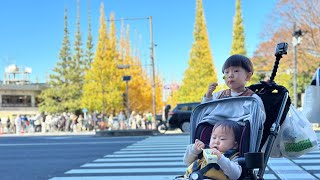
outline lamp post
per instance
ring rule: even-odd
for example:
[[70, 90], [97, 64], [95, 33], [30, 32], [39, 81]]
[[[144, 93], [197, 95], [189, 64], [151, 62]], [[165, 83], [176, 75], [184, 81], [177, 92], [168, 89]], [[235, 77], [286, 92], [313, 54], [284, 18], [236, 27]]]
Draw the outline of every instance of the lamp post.
[[[156, 88], [155, 79], [155, 74], [154, 57], [154, 50], [153, 35], [152, 18], [152, 16], [150, 16], [146, 18], [130, 18], [120, 19], [123, 20], [144, 20], [148, 19], [149, 21], [150, 40], [151, 47], [150, 48], [150, 55], [152, 70], [152, 105], [153, 118], [154, 122], [153, 121], [153, 126], [155, 126], [156, 114], [156, 97], [155, 86]], [[121, 69], [125, 68], [121, 66], [120, 69]], [[118, 20], [112, 20], [113, 21], [120, 21]], [[108, 20], [108, 21], [112, 21], [110, 20]]]
[[126, 83], [126, 103], [125, 101], [126, 107], [126, 113], [128, 119], [130, 115], [129, 103], [129, 99], [128, 88], [128, 81], [130, 81], [131, 80], [131, 76], [123, 76], [123, 81], [127, 82]]
[[[122, 80], [126, 82], [126, 88], [125, 99], [126, 115], [128, 119], [130, 115], [129, 101], [128, 86], [128, 80], [129, 82], [131, 80], [131, 76], [125, 75]], [[120, 69], [129, 69], [130, 67], [130, 65], [128, 64], [117, 64], [117, 68]]]
[[302, 39], [302, 29], [296, 30], [296, 25], [294, 22], [293, 31], [293, 37], [292, 41], [293, 47], [293, 52], [294, 66], [293, 73], [294, 77], [293, 78], [294, 94], [294, 106], [297, 107], [297, 98], [298, 100], [297, 93], [297, 65], [296, 50], [296, 46], [300, 44]]

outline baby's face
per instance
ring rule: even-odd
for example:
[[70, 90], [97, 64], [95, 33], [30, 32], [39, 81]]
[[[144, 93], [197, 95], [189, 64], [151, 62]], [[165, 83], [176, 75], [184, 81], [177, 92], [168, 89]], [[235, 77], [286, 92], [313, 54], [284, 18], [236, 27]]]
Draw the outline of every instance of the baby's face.
[[245, 69], [240, 66], [230, 66], [230, 67], [224, 70], [224, 78], [225, 82], [230, 89], [235, 92], [243, 92], [246, 82], [250, 80], [252, 74], [251, 72], [247, 72]]
[[235, 141], [235, 137], [234, 133], [231, 129], [224, 127], [220, 126], [218, 127], [212, 131], [212, 133], [209, 146], [211, 148], [215, 148], [219, 150], [220, 152], [224, 152], [230, 149], [234, 149], [238, 147], [238, 143], [236, 142]]

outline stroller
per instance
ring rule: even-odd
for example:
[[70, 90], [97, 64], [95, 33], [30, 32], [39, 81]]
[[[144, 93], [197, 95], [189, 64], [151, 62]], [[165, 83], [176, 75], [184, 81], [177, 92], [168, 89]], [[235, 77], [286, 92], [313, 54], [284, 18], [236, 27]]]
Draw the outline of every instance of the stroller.
[[[245, 104], [249, 105], [247, 109], [251, 114], [240, 119], [231, 116], [231, 120], [237, 121], [242, 126], [242, 134], [240, 140], [238, 161], [242, 168], [242, 173], [240, 179], [262, 179], [265, 171], [272, 147], [279, 131], [280, 126], [286, 117], [291, 101], [288, 95], [288, 91], [285, 87], [278, 85], [274, 82], [279, 62], [283, 54], [287, 54], [288, 43], [279, 43], [277, 46], [275, 55], [276, 59], [274, 67], [269, 81], [249, 86], [248, 88], [255, 92], [262, 100], [265, 108], [265, 115], [255, 111], [258, 107], [258, 103], [256, 99], [252, 97], [234, 97], [221, 99], [201, 104], [194, 109], [190, 121], [191, 130], [190, 133], [190, 139], [191, 143], [195, 143], [195, 139], [199, 139], [206, 144], [209, 144], [211, 135], [212, 128], [217, 120], [225, 118], [228, 114], [232, 113], [232, 108], [230, 111], [226, 108], [228, 104], [232, 104], [232, 107], [238, 107]], [[214, 111], [220, 108], [227, 111], [221, 114], [215, 114]], [[266, 144], [264, 153], [261, 151], [264, 144]], [[266, 121], [264, 122], [260, 121], [262, 117]], [[255, 169], [259, 169], [257, 175]]]

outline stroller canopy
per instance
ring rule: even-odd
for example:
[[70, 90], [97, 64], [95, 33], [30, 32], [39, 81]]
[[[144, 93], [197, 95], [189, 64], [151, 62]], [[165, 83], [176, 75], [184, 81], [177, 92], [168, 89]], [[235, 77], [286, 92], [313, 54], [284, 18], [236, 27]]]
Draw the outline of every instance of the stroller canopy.
[[247, 120], [250, 124], [250, 143], [249, 152], [258, 152], [260, 144], [263, 130], [263, 126], [266, 116], [263, 107], [259, 106], [259, 102], [256, 98], [252, 97], [238, 96], [240, 97], [235, 97], [220, 99], [215, 100], [201, 104], [195, 108], [191, 116], [190, 122], [191, 130], [191, 143], [194, 142], [196, 130], [199, 125], [203, 123], [209, 123], [213, 125], [220, 120], [232, 120], [242, 124]]

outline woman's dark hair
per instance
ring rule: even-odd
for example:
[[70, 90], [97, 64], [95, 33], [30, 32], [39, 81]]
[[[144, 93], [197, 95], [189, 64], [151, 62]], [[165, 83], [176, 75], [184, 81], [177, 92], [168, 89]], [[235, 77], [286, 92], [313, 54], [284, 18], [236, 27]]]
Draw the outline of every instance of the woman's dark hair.
[[238, 144], [240, 144], [241, 130], [240, 126], [237, 122], [230, 120], [221, 120], [217, 122], [216, 123], [214, 126], [212, 131], [213, 131], [220, 126], [226, 130], [227, 129], [229, 129], [233, 131], [234, 132], [235, 140]]
[[224, 70], [232, 66], [239, 66], [243, 68], [248, 72], [252, 72], [253, 74], [254, 68], [253, 70], [253, 65], [249, 58], [248, 58], [245, 56], [239, 54], [235, 54], [231, 56], [230, 56], [225, 62], [222, 69], [222, 73], [224, 73]]

